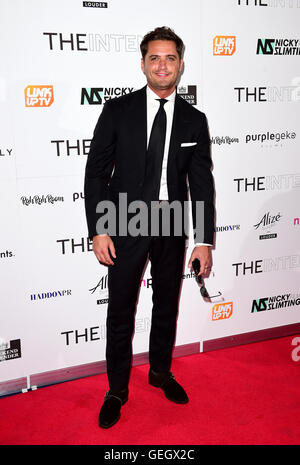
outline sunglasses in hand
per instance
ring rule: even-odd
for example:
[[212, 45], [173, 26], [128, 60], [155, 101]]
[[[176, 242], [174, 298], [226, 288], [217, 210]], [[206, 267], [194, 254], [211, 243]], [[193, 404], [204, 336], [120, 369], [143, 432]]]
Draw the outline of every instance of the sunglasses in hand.
[[200, 284], [200, 292], [203, 298], [208, 299], [210, 299], [218, 297], [222, 295], [223, 294], [219, 291], [218, 295], [210, 296], [205, 286], [202, 276], [200, 275], [199, 274], [201, 267], [199, 259], [195, 259], [192, 263], [193, 270], [195, 274], [195, 277], [198, 284]]

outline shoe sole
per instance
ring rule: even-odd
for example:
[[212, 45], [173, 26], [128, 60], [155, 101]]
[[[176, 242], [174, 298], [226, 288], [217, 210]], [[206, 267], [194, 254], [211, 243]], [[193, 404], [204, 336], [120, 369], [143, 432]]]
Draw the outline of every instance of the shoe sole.
[[177, 404], [186, 404], [190, 401], [189, 400], [188, 398], [182, 401], [174, 400], [173, 398], [166, 396], [168, 395], [164, 392], [166, 391], [163, 391], [166, 398], [171, 401]]

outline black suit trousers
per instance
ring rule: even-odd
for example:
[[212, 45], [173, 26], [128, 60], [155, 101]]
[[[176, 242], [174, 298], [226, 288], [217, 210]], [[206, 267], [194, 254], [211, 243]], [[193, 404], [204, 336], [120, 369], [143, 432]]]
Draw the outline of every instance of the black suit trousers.
[[151, 265], [153, 307], [149, 345], [149, 358], [150, 368], [157, 372], [169, 371], [171, 365], [172, 353], [176, 332], [176, 323], [178, 311], [178, 302], [181, 284], [185, 251], [185, 237], [168, 237], [164, 236], [152, 237], [127, 237], [113, 237], [116, 251], [116, 258], [113, 265], [109, 266], [108, 277], [109, 302], [107, 312], [107, 345], [106, 349], [107, 371], [110, 390], [120, 390], [128, 386], [130, 373], [132, 354], [132, 341], [137, 300], [144, 269], [149, 257]]

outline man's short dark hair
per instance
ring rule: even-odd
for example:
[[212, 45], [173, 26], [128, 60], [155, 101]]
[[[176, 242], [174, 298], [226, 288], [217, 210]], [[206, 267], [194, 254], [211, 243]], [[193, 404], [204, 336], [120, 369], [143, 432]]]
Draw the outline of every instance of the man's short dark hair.
[[182, 58], [184, 49], [184, 45], [182, 40], [171, 28], [164, 26], [162, 27], [158, 27], [154, 30], [146, 34], [143, 39], [140, 45], [140, 49], [142, 54], [143, 60], [148, 50], [148, 43], [151, 41], [158, 40], [175, 41], [176, 49], [180, 59]]

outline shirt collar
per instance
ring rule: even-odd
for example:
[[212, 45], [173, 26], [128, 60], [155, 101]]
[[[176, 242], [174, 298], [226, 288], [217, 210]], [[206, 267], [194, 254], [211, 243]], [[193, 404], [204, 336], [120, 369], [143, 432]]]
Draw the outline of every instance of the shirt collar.
[[[156, 93], [152, 91], [148, 85], [147, 84], [147, 99], [152, 102], [153, 102], [158, 99], [159, 99], [159, 97]], [[172, 94], [169, 95], [166, 99], [166, 100], [175, 102], [176, 91], [176, 87]]]

